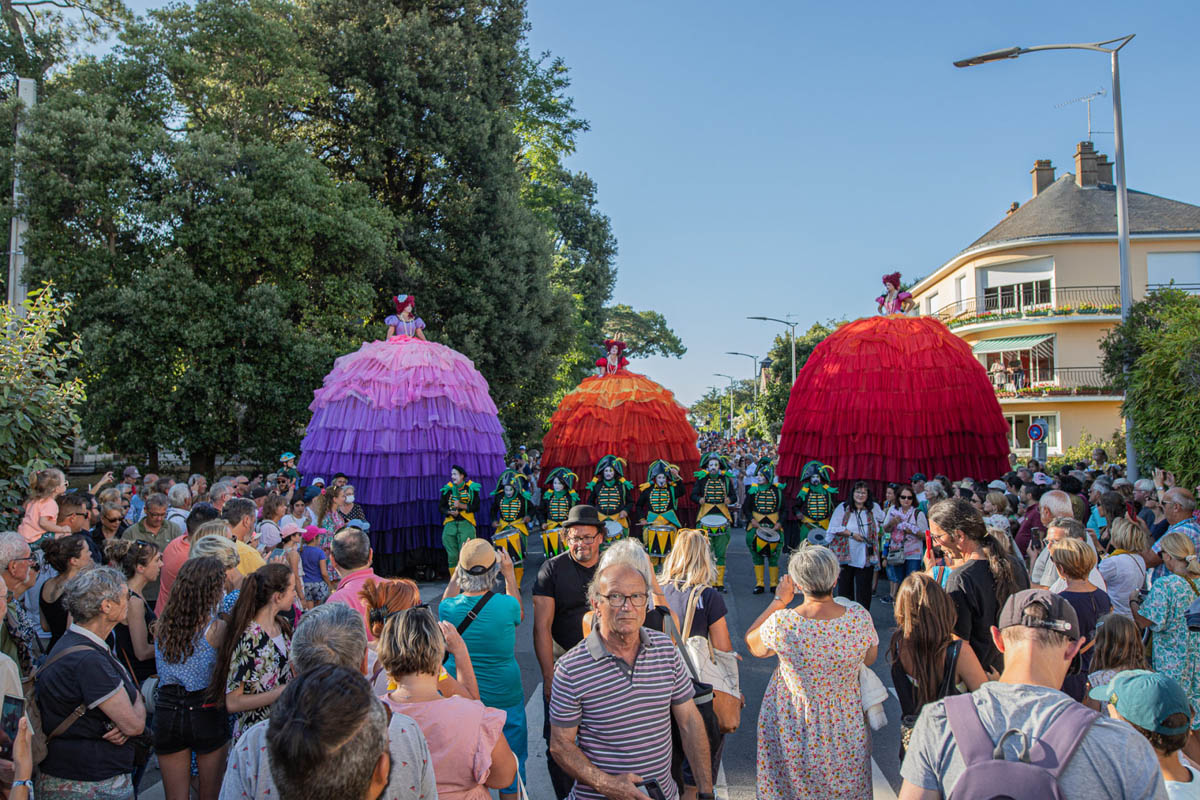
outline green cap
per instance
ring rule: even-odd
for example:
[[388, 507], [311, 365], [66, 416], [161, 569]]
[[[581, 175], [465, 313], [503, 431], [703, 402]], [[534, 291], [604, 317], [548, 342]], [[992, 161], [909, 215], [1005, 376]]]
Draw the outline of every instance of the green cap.
[[[1108, 684], [1093, 688], [1089, 694], [1091, 698], [1114, 706], [1119, 714], [1129, 722], [1145, 730], [1165, 735], [1175, 735], [1189, 731], [1192, 708], [1187, 694], [1177, 681], [1163, 674], [1145, 670], [1126, 670], [1116, 674]], [[1180, 726], [1168, 726], [1162, 723], [1173, 715], [1183, 713], [1190, 719]]]

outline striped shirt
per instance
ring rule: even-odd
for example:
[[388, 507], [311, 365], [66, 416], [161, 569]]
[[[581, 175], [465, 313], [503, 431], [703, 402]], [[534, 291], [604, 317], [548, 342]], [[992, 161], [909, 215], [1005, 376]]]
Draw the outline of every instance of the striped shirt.
[[[671, 777], [671, 707], [693, 699], [692, 681], [670, 637], [644, 627], [640, 629], [640, 645], [632, 667], [605, 647], [597, 628], [556, 663], [549, 709], [551, 725], [563, 728], [578, 727], [577, 746], [597, 768], [609, 774], [636, 773], [644, 780], [657, 779], [668, 800], [676, 800], [679, 792]], [[603, 800], [603, 794], [577, 782], [568, 800]]]

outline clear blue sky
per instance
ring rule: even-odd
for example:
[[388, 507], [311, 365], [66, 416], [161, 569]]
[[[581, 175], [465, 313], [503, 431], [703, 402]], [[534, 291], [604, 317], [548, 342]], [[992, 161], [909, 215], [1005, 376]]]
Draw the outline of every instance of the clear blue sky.
[[[830, 3], [609, 0], [529, 0], [530, 46], [562, 56], [570, 67], [577, 110], [592, 123], [570, 164], [598, 181], [600, 206], [611, 218], [620, 249], [616, 301], [662, 311], [689, 349], [683, 360], [643, 359], [632, 364], [691, 403], [711, 385], [726, 385], [713, 371], [750, 377], [751, 360], [722, 354], [728, 349], [764, 355], [778, 327], [744, 317], [797, 315], [805, 329], [813, 321], [872, 313], [881, 275], [897, 269], [909, 276], [926, 275], [1001, 219], [1012, 202], [1029, 200], [1033, 160], [1051, 157], [1059, 174], [1073, 170], [1074, 144], [1087, 136], [1085, 105], [1055, 105], [1111, 85], [1109, 61], [1102, 53], [1052, 52], [961, 70], [951, 65], [957, 59], [1006, 46], [1101, 40], [1136, 32], [1120, 60], [1129, 186], [1200, 205], [1200, 106], [1194, 99], [1200, 68], [1200, 6], [1193, 2]], [[1112, 131], [1111, 96], [1093, 102], [1094, 129]], [[1095, 135], [1096, 148], [1112, 156], [1112, 134]]]
[[[617, 301], [663, 312], [689, 349], [684, 359], [639, 359], [632, 364], [691, 403], [711, 385], [726, 385], [713, 371], [750, 377], [751, 360], [722, 354], [728, 349], [764, 355], [779, 326], [745, 320], [747, 315], [794, 316], [803, 323], [872, 313], [880, 275], [897, 269], [910, 277], [928, 274], [1000, 220], [1012, 202], [1028, 200], [1034, 159], [1051, 158], [1059, 174], [1073, 169], [1074, 144], [1087, 136], [1085, 106], [1056, 104], [1111, 86], [1108, 57], [1083, 51], [1042, 53], [968, 69], [953, 68], [956, 59], [1007, 46], [1099, 40], [1136, 32], [1121, 58], [1128, 177], [1131, 187], [1200, 205], [1200, 104], [1194, 102], [1200, 67], [1200, 3], [1166, 2], [840, 3], [692, 0], [529, 0], [530, 47], [563, 57], [571, 70], [576, 108], [591, 124], [570, 164], [598, 181], [600, 208], [610, 216], [619, 245]], [[1110, 96], [1092, 104], [1095, 129], [1112, 131]], [[1113, 157], [1111, 134], [1097, 134], [1097, 148]], [[162, 3], [132, 0], [137, 12]]]

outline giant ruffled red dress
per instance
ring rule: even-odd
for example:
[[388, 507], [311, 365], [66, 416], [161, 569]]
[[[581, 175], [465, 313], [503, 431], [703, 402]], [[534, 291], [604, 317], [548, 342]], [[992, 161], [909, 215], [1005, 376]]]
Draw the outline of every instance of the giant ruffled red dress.
[[894, 313], [853, 321], [838, 328], [815, 348], [791, 388], [779, 449], [779, 473], [789, 479], [800, 477], [804, 464], [815, 459], [836, 468], [836, 481], [845, 496], [854, 480], [869, 481], [877, 497], [882, 497], [887, 483], [906, 481], [915, 472], [990, 480], [1008, 471], [1008, 426], [984, 368], [965, 341], [956, 336], [939, 319]]
[[[688, 421], [686, 411], [670, 391], [643, 375], [628, 370], [623, 355], [624, 343], [609, 341], [605, 343], [609, 356], [596, 361], [600, 375], [585, 378], [578, 387], [563, 398], [550, 420], [550, 428], [543, 441], [542, 465], [546, 468], [565, 467], [580, 475], [590, 474], [598, 460], [610, 453], [620, 453], [627, 461], [626, 475], [645, 475], [651, 463], [660, 459], [679, 466], [681, 475], [691, 476], [692, 466], [699, 461], [698, 434]], [[682, 504], [688, 494], [680, 492]]]

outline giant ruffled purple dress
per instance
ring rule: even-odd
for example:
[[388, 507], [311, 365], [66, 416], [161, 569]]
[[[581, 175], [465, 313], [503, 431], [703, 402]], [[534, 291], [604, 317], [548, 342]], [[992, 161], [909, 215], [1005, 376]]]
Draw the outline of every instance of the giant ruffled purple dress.
[[[304, 438], [298, 467], [306, 483], [316, 476], [327, 478], [338, 472], [346, 473], [369, 522], [377, 572], [396, 576], [417, 567], [443, 564], [445, 557], [441, 542], [442, 519], [438, 513], [439, 490], [448, 481], [451, 464], [462, 465], [480, 485], [493, 486], [504, 467], [505, 446], [495, 404], [490, 397], [487, 382], [469, 359], [448, 346], [402, 334], [383, 341], [367, 342], [357, 351], [338, 358], [310, 406], [313, 415]], [[487, 535], [490, 497], [484, 493], [478, 518], [480, 535]], [[417, 320], [396, 326], [399, 331], [413, 333], [424, 324]], [[389, 316], [388, 324], [401, 321]]]

